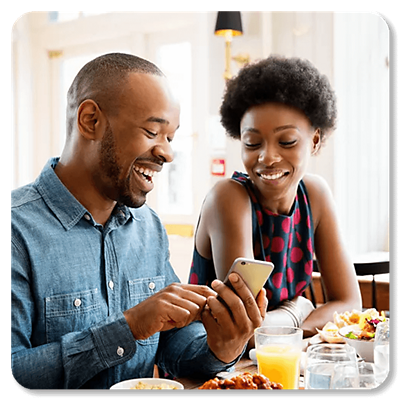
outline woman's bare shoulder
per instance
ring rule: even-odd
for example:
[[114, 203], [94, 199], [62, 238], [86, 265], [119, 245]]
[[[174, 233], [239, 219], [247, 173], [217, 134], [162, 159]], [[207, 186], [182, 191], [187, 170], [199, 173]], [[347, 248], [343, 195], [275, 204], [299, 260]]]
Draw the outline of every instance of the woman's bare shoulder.
[[328, 184], [324, 178], [318, 175], [314, 174], [306, 174], [303, 179], [303, 181], [306, 187], [310, 203], [314, 221], [317, 226], [319, 221], [324, 212], [330, 211], [333, 205], [333, 198], [331, 190]]
[[220, 203], [225, 205], [234, 202], [249, 202], [249, 197], [246, 188], [238, 182], [232, 179], [226, 178], [228, 179], [223, 179], [216, 183], [210, 191], [206, 199], [206, 203], [212, 203], [215, 207]]
[[325, 179], [321, 176], [316, 174], [311, 174], [309, 173], [304, 176], [303, 180], [307, 188], [308, 193], [309, 192], [323, 192], [328, 191], [329, 193], [330, 189], [329, 186]]

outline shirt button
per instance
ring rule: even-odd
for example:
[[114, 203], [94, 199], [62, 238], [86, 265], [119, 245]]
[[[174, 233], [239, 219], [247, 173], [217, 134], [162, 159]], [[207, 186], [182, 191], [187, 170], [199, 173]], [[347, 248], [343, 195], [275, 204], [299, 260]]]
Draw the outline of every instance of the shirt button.
[[121, 357], [124, 355], [124, 349], [122, 347], [118, 346], [117, 351], [117, 355]]
[[114, 284], [112, 280], [110, 281], [109, 281], [108, 285], [111, 290], [113, 290], [114, 286]]
[[82, 303], [80, 299], [78, 298], [74, 300], [74, 305], [75, 307], [79, 307], [81, 304]]
[[154, 282], [150, 282], [148, 286], [150, 290], [153, 290], [155, 287], [156, 286]]
[[90, 219], [90, 215], [88, 214], [84, 214], [84, 218], [89, 221]]

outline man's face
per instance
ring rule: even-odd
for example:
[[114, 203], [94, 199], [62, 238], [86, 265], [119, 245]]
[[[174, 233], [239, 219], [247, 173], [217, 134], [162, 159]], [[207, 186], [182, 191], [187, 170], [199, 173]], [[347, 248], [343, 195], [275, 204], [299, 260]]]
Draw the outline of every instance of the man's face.
[[179, 106], [172, 96], [165, 78], [147, 74], [132, 74], [128, 77], [128, 84], [122, 88], [116, 107], [118, 112], [107, 117], [107, 124], [105, 128], [100, 146], [98, 167], [93, 173], [96, 185], [104, 196], [127, 206], [135, 208], [142, 206], [146, 200], [146, 196], [154, 187], [153, 178], [156, 173], [160, 172], [164, 163], [173, 161], [173, 153], [170, 144], [179, 125]]

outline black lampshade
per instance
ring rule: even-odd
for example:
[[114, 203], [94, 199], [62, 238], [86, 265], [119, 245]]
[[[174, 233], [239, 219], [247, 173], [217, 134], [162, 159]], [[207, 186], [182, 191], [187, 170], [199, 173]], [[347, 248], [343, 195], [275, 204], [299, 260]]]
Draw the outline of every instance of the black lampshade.
[[240, 12], [236, 11], [218, 11], [217, 18], [215, 30], [215, 35], [225, 36], [227, 30], [232, 30], [232, 36], [237, 36], [242, 35], [243, 32]]

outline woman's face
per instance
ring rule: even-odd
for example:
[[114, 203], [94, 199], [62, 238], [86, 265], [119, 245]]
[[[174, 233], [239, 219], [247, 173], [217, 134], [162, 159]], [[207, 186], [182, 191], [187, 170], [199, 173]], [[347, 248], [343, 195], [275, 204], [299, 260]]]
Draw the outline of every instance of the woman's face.
[[297, 190], [298, 184], [305, 174], [310, 156], [320, 147], [320, 138], [319, 129], [315, 130], [303, 112], [296, 108], [278, 103], [265, 103], [248, 109], [241, 120], [241, 136], [242, 160], [249, 176], [261, 196], [262, 203], [271, 211], [282, 214], [288, 214], [293, 203]]

